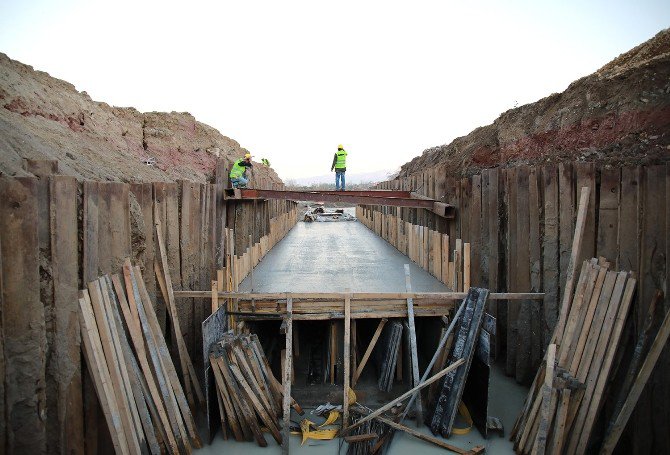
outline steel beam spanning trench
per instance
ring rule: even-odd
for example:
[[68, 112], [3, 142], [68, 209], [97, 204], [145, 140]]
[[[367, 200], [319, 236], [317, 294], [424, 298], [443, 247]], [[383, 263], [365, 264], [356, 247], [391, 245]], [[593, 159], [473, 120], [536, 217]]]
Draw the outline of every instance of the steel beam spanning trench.
[[447, 219], [455, 219], [456, 207], [407, 191], [380, 190], [360, 191], [295, 191], [251, 189], [225, 189], [225, 199], [245, 200], [264, 199], [278, 199], [300, 201], [327, 202], [340, 202], [364, 205], [374, 205], [419, 208], [423, 208]]

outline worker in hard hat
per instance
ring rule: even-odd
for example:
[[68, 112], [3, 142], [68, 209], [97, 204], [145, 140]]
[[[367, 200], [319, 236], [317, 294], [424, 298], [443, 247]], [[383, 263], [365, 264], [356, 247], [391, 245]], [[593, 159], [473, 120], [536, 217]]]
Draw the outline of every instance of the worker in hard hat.
[[234, 163], [229, 174], [233, 188], [246, 188], [249, 180], [246, 175], [246, 170], [254, 167], [251, 161], [252, 156], [250, 153], [246, 153], [244, 157], [237, 160]]
[[345, 183], [346, 161], [347, 152], [344, 150], [343, 145], [340, 144], [337, 151], [334, 155], [333, 162], [332, 161], [331, 171], [335, 170], [336, 174], [336, 191], [345, 191]]

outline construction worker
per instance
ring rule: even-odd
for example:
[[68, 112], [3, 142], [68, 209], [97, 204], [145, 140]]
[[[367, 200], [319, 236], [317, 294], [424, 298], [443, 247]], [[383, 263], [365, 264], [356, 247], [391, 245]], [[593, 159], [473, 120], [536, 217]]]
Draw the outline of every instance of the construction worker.
[[[339, 144], [337, 152], [334, 154], [333, 163], [332, 161], [331, 171], [335, 170], [336, 174], [336, 191], [345, 191], [345, 183], [346, 161], [347, 152], [344, 150], [343, 145]], [[340, 187], [340, 181], [341, 183], [341, 190]]]
[[237, 160], [233, 165], [229, 174], [233, 188], [246, 188], [248, 183], [248, 179], [246, 175], [247, 168], [251, 169], [253, 165], [251, 161], [252, 156], [250, 153], [246, 153], [244, 157]]

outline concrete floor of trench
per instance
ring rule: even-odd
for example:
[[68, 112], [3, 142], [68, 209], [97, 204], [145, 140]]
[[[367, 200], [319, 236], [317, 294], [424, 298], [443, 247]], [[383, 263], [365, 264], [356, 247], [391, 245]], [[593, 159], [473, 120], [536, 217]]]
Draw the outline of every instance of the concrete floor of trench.
[[[354, 292], [401, 292], [405, 291], [404, 263], [410, 264], [413, 291], [448, 291], [447, 287], [415, 264], [389, 244], [358, 222], [338, 222], [308, 223], [300, 222], [266, 256], [254, 270], [253, 292], [341, 292], [347, 290]], [[505, 429], [505, 438], [493, 433], [485, 440], [475, 427], [466, 435], [452, 435], [447, 441], [451, 444], [467, 449], [477, 445], [484, 445], [488, 454], [514, 454], [508, 435], [529, 389], [519, 385], [511, 378], [505, 376], [501, 367], [494, 365], [491, 371], [489, 399], [489, 414], [501, 419]], [[224, 441], [219, 431], [211, 444], [197, 452], [201, 454], [225, 453], [230, 454], [275, 453], [280, 449], [270, 435], [266, 435], [269, 446], [261, 449], [255, 442], [237, 442], [231, 439]], [[444, 453], [443, 449], [397, 431], [390, 453], [408, 453], [419, 450], [421, 454]], [[299, 436], [291, 436], [291, 453], [336, 454], [341, 440], [325, 441], [308, 440], [301, 446]], [[240, 285], [240, 291], [251, 291], [251, 278], [247, 277]], [[310, 414], [311, 409], [307, 408], [304, 416], [317, 423], [323, 422], [323, 418]], [[416, 421], [405, 421], [408, 426], [416, 429]], [[384, 403], [365, 403], [375, 409]], [[422, 425], [418, 430], [430, 434], [426, 426]], [[291, 419], [299, 423], [301, 418], [296, 413]], [[347, 453], [345, 443], [339, 453]]]

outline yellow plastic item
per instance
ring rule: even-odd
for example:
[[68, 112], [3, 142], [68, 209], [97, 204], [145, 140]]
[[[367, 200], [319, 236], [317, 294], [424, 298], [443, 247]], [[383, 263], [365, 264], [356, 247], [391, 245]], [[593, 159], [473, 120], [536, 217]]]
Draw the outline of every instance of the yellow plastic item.
[[343, 145], [341, 144], [339, 144], [338, 147], [338, 149], [343, 149]]
[[348, 401], [349, 405], [353, 405], [357, 401], [357, 397], [353, 389], [349, 388], [348, 389]]
[[325, 422], [318, 426], [318, 428], [321, 428], [327, 425], [333, 424], [340, 417], [340, 413], [335, 410], [331, 410], [333, 411], [330, 411], [328, 416]]
[[[339, 429], [311, 429], [311, 427], [317, 428], [315, 424], [307, 419], [303, 419], [300, 424], [302, 432], [302, 440], [301, 445], [303, 445], [305, 441], [309, 439], [320, 440], [331, 440], [337, 436]], [[336, 412], [335, 420], [339, 417], [339, 413], [335, 411], [331, 411], [331, 415]], [[327, 423], [331, 416], [329, 414], [329, 418], [327, 421]]]
[[470, 432], [473, 425], [473, 421], [468, 409], [465, 404], [461, 401], [458, 409], [460, 414], [466, 422], [468, 426], [465, 428], [460, 428], [452, 427], [452, 433], [458, 435], [464, 435]]

